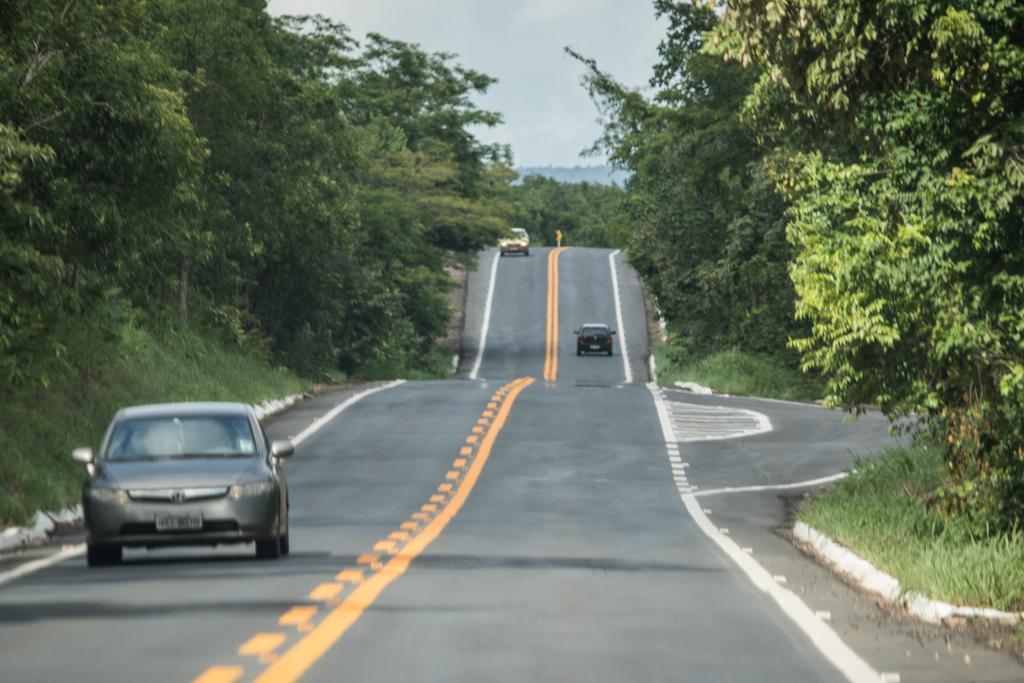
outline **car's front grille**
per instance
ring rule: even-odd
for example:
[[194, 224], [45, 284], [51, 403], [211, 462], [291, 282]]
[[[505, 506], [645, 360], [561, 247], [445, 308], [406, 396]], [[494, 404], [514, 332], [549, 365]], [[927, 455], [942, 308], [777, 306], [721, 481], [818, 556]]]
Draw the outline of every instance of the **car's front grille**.
[[129, 489], [128, 493], [131, 499], [138, 501], [167, 502], [183, 503], [192, 501], [219, 498], [225, 496], [228, 491], [228, 487], [194, 487], [190, 488], [165, 488], [143, 489]]

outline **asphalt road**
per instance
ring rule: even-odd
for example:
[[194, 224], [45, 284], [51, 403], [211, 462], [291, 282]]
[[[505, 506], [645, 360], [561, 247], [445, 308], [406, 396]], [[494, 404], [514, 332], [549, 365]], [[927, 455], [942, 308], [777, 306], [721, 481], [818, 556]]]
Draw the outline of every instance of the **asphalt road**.
[[[288, 467], [292, 498], [292, 555], [280, 561], [254, 561], [250, 547], [127, 552], [123, 566], [89, 570], [80, 554], [0, 585], [0, 681], [208, 680], [411, 681], [828, 681], [848, 680], [1024, 681], [1024, 666], [967, 638], [891, 616], [807, 558], [776, 532], [786, 521], [785, 500], [813, 487], [778, 488], [834, 475], [889, 442], [882, 419], [870, 415], [852, 423], [817, 406], [690, 395], [646, 387], [647, 327], [639, 282], [617, 254], [618, 311], [608, 250], [534, 248], [529, 257], [481, 255], [479, 271], [470, 277], [461, 379], [377, 387], [303, 440]], [[313, 399], [271, 422], [272, 437], [295, 435], [367, 386]], [[718, 541], [725, 536], [816, 617], [814, 625], [801, 625]], [[576, 356], [573, 330], [583, 322], [605, 322], [618, 330], [614, 356]], [[44, 547], [0, 563], [1, 572], [53, 551]]]

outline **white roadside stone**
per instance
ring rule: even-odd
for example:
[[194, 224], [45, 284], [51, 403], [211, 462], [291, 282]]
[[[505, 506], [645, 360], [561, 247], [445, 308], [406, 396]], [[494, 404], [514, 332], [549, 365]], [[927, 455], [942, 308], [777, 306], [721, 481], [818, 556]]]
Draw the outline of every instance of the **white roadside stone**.
[[258, 404], [252, 405], [255, 411], [258, 419], [262, 420], [266, 418], [280, 413], [297, 403], [301, 401], [306, 397], [302, 394], [295, 394], [279, 399], [270, 399]]
[[45, 541], [58, 525], [74, 525], [82, 522], [82, 512], [80, 504], [57, 513], [36, 512], [31, 526], [21, 527], [11, 527], [0, 531], [0, 552], [10, 551], [33, 544]]
[[676, 381], [675, 386], [681, 390], [700, 395], [710, 395], [714, 392], [709, 388], [694, 382], [690, 382]]
[[796, 538], [814, 549], [819, 556], [825, 559], [839, 571], [854, 579], [858, 584], [888, 601], [903, 605], [911, 614], [928, 623], [942, 623], [951, 618], [987, 619], [1015, 626], [1024, 621], [1024, 613], [1005, 612], [993, 609], [954, 605], [932, 599], [915, 592], [903, 592], [898, 580], [875, 567], [870, 563], [805, 523], [799, 522], [794, 525], [793, 532]]

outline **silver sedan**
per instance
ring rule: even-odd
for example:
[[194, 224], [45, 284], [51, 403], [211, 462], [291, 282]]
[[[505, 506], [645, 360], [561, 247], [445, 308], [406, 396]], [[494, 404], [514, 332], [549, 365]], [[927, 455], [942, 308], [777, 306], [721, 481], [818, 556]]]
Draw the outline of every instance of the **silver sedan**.
[[290, 441], [269, 442], [251, 406], [234, 403], [177, 403], [133, 407], [120, 410], [109, 425], [97, 458], [90, 448], [74, 449], [73, 458], [87, 467], [89, 476], [83, 487], [83, 507], [87, 539], [87, 562], [91, 566], [119, 563], [124, 545], [150, 548], [179, 545], [210, 545], [254, 542], [257, 558], [276, 558], [289, 552], [287, 482], [281, 460], [292, 455], [294, 448]]

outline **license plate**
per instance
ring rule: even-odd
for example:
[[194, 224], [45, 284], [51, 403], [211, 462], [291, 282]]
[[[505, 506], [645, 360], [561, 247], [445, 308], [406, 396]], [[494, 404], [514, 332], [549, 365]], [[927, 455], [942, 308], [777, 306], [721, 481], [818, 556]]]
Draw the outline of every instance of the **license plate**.
[[592, 344], [591, 346], [590, 344], [590, 350], [599, 350], [600, 348], [600, 346], [596, 344]]
[[155, 523], [157, 531], [161, 532], [168, 531], [178, 531], [197, 530], [202, 529], [203, 524], [201, 515], [197, 513], [195, 514], [171, 515], [160, 515], [155, 518]]

